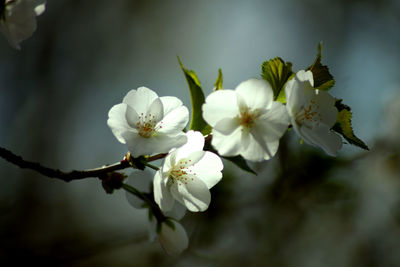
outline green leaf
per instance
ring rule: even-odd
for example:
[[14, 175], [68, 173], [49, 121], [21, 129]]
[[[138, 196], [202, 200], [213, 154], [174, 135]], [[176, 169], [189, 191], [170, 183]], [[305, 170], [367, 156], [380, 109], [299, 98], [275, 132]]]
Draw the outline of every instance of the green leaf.
[[[278, 97], [277, 96], [276, 101], [278, 101], [284, 104], [286, 103], [286, 96], [284, 88], [285, 88], [287, 82], [283, 85], [281, 92], [280, 90]], [[289, 77], [287, 81], [289, 81], [291, 79], [295, 76], [295, 73], [292, 73]]]
[[186, 79], [189, 87], [191, 98], [192, 109], [191, 118], [189, 126], [189, 130], [201, 131], [203, 135], [209, 134], [211, 132], [211, 128], [208, 125], [204, 120], [202, 116], [202, 106], [205, 101], [205, 97], [203, 92], [198, 78], [194, 71], [190, 70], [184, 68], [182, 62], [178, 56], [178, 60], [181, 68], [184, 73]]
[[223, 86], [223, 77], [221, 69], [219, 69], [218, 72], [218, 76], [214, 84], [214, 88], [213, 91], [221, 90]]
[[243, 157], [239, 155], [240, 156], [228, 157], [222, 157], [225, 159], [230, 161], [236, 165], [238, 167], [243, 170], [253, 174], [256, 175], [257, 175], [257, 173], [249, 167], [246, 161]]
[[337, 118], [337, 120], [335, 124], [332, 129], [343, 136], [350, 144], [354, 145], [366, 150], [369, 150], [368, 146], [361, 140], [357, 137], [354, 134], [353, 129], [351, 123], [352, 115], [351, 108], [348, 106], [342, 103], [342, 99], [338, 99], [335, 103], [335, 105], [339, 112]]
[[316, 58], [314, 62], [311, 66], [306, 69], [311, 71], [313, 73], [314, 83], [314, 88], [322, 90], [326, 90], [326, 91], [333, 87], [335, 83], [335, 81], [332, 75], [330, 74], [329, 69], [326, 65], [322, 65], [321, 63], [322, 55], [322, 43], [319, 43], [318, 48], [318, 53]]
[[287, 82], [291, 77], [294, 74], [292, 70], [292, 65], [290, 62], [284, 63], [286, 62], [279, 57], [263, 62], [262, 67], [262, 78], [269, 82], [273, 90], [274, 94], [274, 99], [279, 101], [279, 100], [286, 102], [285, 97], [284, 90], [282, 90]]

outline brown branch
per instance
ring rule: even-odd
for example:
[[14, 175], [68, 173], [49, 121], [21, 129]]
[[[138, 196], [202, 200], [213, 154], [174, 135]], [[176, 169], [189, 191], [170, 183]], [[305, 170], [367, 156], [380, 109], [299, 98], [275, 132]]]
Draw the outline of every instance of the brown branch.
[[60, 179], [66, 182], [92, 177], [97, 177], [102, 179], [107, 173], [123, 169], [130, 167], [129, 161], [125, 158], [121, 161], [113, 164], [93, 169], [83, 170], [75, 170], [68, 172], [64, 172], [60, 170], [46, 167], [38, 163], [24, 160], [21, 156], [16, 155], [10, 151], [4, 148], [0, 147], [0, 156], [9, 162], [13, 164], [22, 168], [30, 169], [38, 172], [47, 177]]
[[159, 154], [152, 156], [148, 157], [146, 161], [149, 162], [164, 158], [167, 156], [167, 153], [161, 153], [163, 154]]

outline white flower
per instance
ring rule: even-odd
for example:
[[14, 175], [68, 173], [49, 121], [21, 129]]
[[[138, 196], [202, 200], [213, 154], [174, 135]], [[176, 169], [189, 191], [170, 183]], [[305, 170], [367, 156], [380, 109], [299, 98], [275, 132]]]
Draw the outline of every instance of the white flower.
[[[151, 189], [150, 185], [153, 183], [154, 171], [147, 169], [143, 171], [133, 171], [126, 180], [127, 184], [135, 188], [141, 192], [149, 195], [151, 194], [150, 189]], [[167, 212], [163, 212], [165, 216], [172, 218], [176, 220], [180, 220], [185, 216], [186, 208], [182, 205], [177, 202], [173, 209]], [[128, 201], [134, 208], [139, 209], [146, 208], [145, 201], [144, 201], [131, 193], [126, 191], [126, 197]], [[152, 233], [149, 234], [152, 236]]]
[[[186, 232], [178, 220], [182, 219], [185, 214], [186, 208], [178, 203], [177, 203], [171, 211], [163, 213], [167, 217], [167, 222], [161, 222], [159, 231], [157, 231], [157, 219], [153, 216], [151, 217], [148, 226], [149, 239], [152, 243], [157, 238], [161, 245], [167, 253], [173, 255], [178, 254], [188, 247], [188, 238]], [[152, 182], [153, 176], [150, 170], [145, 170], [143, 171], [135, 171], [130, 174], [126, 181], [126, 183], [148, 196], [150, 195], [150, 185]], [[140, 209], [149, 207], [145, 205], [145, 201], [144, 201], [131, 193], [126, 191], [126, 197], [129, 203], [135, 208]]]
[[239, 154], [248, 160], [255, 161], [267, 160], [274, 156], [279, 146], [279, 140], [286, 130], [289, 124], [289, 120], [284, 106], [280, 103], [273, 100], [273, 92], [269, 84], [265, 81], [257, 79], [250, 79], [239, 84], [235, 90], [221, 90], [214, 92], [207, 97], [203, 108], [203, 116], [207, 123], [213, 127], [212, 135], [213, 133], [212, 144], [221, 156], [235, 156]]
[[340, 136], [331, 130], [336, 121], [338, 112], [335, 106], [335, 100], [329, 93], [313, 88], [314, 82], [312, 72], [302, 70], [297, 72], [296, 76], [287, 83], [285, 90], [287, 103], [286, 106], [292, 124], [294, 129], [297, 133], [305, 142], [315, 146], [319, 146], [329, 155], [335, 156], [342, 145], [342, 141]]
[[168, 222], [162, 222], [160, 231], [158, 234], [158, 239], [161, 245], [167, 253], [171, 255], [175, 255], [179, 254], [188, 247], [189, 240], [185, 230], [181, 224], [174, 220], [168, 218]]
[[177, 97], [158, 97], [155, 92], [145, 87], [141, 87], [136, 90], [132, 90], [124, 97], [123, 102], [112, 107], [108, 114], [109, 118], [107, 122], [116, 138], [122, 143], [126, 144], [129, 150], [134, 157], [142, 155], [150, 155], [160, 153], [166, 153], [172, 148], [182, 146], [186, 141], [186, 136], [182, 130], [186, 125], [189, 119], [188, 110]]
[[203, 151], [204, 143], [204, 138], [200, 132], [189, 131], [187, 134], [188, 142], [183, 146], [170, 152], [164, 160], [162, 168], [156, 172], [154, 179], [154, 197], [155, 201], [160, 207], [162, 211], [168, 211], [174, 208], [175, 200], [182, 204], [192, 212], [203, 211], [207, 209], [211, 200], [211, 195], [209, 189], [219, 182], [222, 177], [221, 171], [223, 168], [222, 160], [215, 154], [207, 151]]
[[4, 9], [1, 15], [0, 22], [0, 30], [5, 36], [8, 40], [11, 46], [16, 49], [20, 49], [19, 43], [26, 39], [30, 37], [36, 29], [36, 18], [34, 17], [41, 15], [45, 10], [45, 4], [43, 0], [6, 0], [4, 5]]

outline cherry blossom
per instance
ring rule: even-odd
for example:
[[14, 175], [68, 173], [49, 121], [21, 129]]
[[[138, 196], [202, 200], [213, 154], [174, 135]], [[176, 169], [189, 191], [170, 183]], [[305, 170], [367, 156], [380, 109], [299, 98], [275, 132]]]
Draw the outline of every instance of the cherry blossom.
[[[146, 169], [143, 171], [138, 170], [134, 171], [130, 174], [126, 180], [127, 184], [135, 188], [141, 192], [149, 196], [152, 194], [151, 190], [151, 186], [153, 183], [154, 172], [156, 172], [152, 170]], [[186, 210], [184, 206], [179, 203], [176, 203], [173, 208], [173, 209], [167, 212], [164, 212], [164, 215], [168, 217], [176, 220], [180, 220], [184, 217]], [[148, 207], [146, 202], [131, 193], [126, 191], [126, 197], [131, 206], [137, 209], [142, 209]]]
[[265, 81], [257, 79], [250, 79], [239, 84], [235, 90], [221, 90], [214, 92], [207, 97], [203, 108], [203, 116], [207, 123], [213, 127], [212, 134], [212, 144], [219, 154], [225, 156], [231, 156], [242, 155], [246, 160], [257, 161], [267, 160], [274, 156], [279, 146], [279, 140], [287, 129], [289, 121], [284, 105], [279, 102], [273, 101], [273, 92], [269, 84]]
[[186, 144], [179, 148], [172, 150], [165, 158], [162, 168], [156, 172], [154, 179], [154, 197], [155, 201], [163, 211], [168, 211], [173, 209], [176, 201], [185, 206], [189, 210], [193, 212], [203, 211], [207, 209], [211, 200], [211, 195], [209, 189], [221, 180], [223, 165], [221, 159], [214, 153], [207, 151], [203, 151], [204, 143], [204, 137], [200, 132], [188, 131], [187, 136], [188, 140]]
[[168, 152], [171, 148], [178, 147], [186, 143], [186, 136], [183, 130], [187, 123], [189, 118], [189, 113], [187, 109], [178, 98], [168, 96], [159, 98], [155, 92], [145, 87], [140, 87], [136, 90], [132, 90], [124, 97], [123, 102], [112, 107], [108, 114], [109, 118], [107, 122], [113, 133], [119, 142], [127, 145], [128, 149], [134, 157], [142, 155], [149, 155]]
[[293, 127], [296, 132], [306, 143], [320, 147], [329, 155], [335, 156], [342, 145], [342, 141], [340, 136], [331, 130], [336, 121], [338, 111], [335, 105], [335, 98], [325, 91], [314, 89], [314, 81], [312, 72], [301, 70], [287, 84], [285, 88], [286, 99], [287, 101], [286, 107]]

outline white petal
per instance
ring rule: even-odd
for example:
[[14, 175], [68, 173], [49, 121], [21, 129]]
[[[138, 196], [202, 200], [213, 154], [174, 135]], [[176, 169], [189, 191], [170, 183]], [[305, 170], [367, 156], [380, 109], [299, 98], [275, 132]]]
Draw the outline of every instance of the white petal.
[[235, 117], [239, 115], [239, 110], [237, 105], [237, 101], [236, 92], [232, 90], [220, 90], [210, 94], [206, 99], [202, 107], [203, 113], [203, 117], [206, 122], [213, 127], [215, 126], [217, 122], [224, 118], [231, 118]]
[[149, 138], [145, 138], [138, 135], [136, 136], [130, 136], [130, 142], [127, 141], [127, 145], [129, 150], [135, 158], [136, 157], [142, 155], [152, 155], [160, 153], [166, 153], [174, 147], [178, 147], [186, 143], [187, 139], [185, 134], [183, 132], [175, 135], [168, 135], [160, 133], [156, 134], [156, 135]]
[[176, 165], [176, 161], [177, 149], [172, 149], [165, 158], [163, 162], [163, 171], [167, 173], [168, 172], [170, 171], [171, 167]]
[[44, 13], [45, 9], [45, 3], [44, 3], [42, 4], [41, 4], [37, 6], [34, 8], [34, 13], [35, 11], [36, 16], [38, 16]]
[[155, 92], [145, 87], [140, 87], [136, 90], [133, 90], [129, 91], [125, 97], [124, 96], [123, 102], [135, 109], [138, 114], [141, 115], [141, 113], [146, 114], [150, 106], [153, 102], [158, 96]]
[[240, 142], [241, 146], [240, 154], [242, 154], [243, 151], [246, 151], [252, 139], [252, 137], [249, 131], [247, 130], [243, 130], [241, 134], [241, 138]]
[[109, 119], [108, 117], [107, 123], [114, 135], [118, 140], [120, 142], [125, 144], [127, 140], [123, 137], [127, 132], [132, 130], [132, 128], [128, 123], [126, 117], [127, 109], [127, 105], [125, 104], [118, 104], [113, 106], [110, 110], [108, 114]]
[[150, 151], [149, 144], [147, 139], [141, 136], [133, 129], [133, 130], [123, 132], [121, 135], [124, 139], [127, 146], [128, 150], [132, 155], [133, 157], [137, 157], [143, 155], [151, 155], [147, 153]]
[[168, 217], [172, 218], [176, 220], [181, 220], [184, 216], [186, 212], [186, 207], [181, 204], [182, 203], [176, 202], [175, 202], [171, 211], [164, 212], [164, 215]]
[[236, 118], [225, 118], [216, 123], [216, 124], [214, 127], [215, 130], [225, 135], [228, 135], [235, 131], [240, 125], [238, 119]]
[[268, 82], [258, 79], [250, 79], [239, 84], [236, 88], [236, 92], [243, 97], [246, 102], [247, 106], [252, 109], [263, 108], [269, 107], [273, 100], [273, 92], [271, 87]]
[[240, 114], [240, 115], [235, 118], [237, 118], [242, 116], [242, 113], [248, 112], [251, 108], [249, 108], [244, 98], [239, 94], [237, 94], [237, 104], [239, 108]]
[[220, 181], [222, 177], [222, 173], [221, 172], [223, 168], [223, 164], [221, 158], [217, 155], [211, 152], [207, 151], [200, 161], [195, 164], [192, 168], [192, 169], [196, 176], [204, 182], [209, 189], [211, 188]]
[[204, 137], [200, 132], [191, 130], [186, 133], [187, 139], [187, 140], [186, 144], [185, 144], [179, 148], [177, 152], [176, 161], [178, 161], [181, 159], [189, 157], [192, 153], [203, 150], [205, 139], [204, 141]]
[[301, 82], [308, 82], [313, 88], [314, 84], [313, 75], [311, 71], [310, 70], [306, 71], [305, 70], [301, 70], [296, 73], [296, 79], [300, 81]]
[[185, 183], [180, 181], [176, 181], [171, 187], [171, 192], [174, 198], [182, 204], [188, 209], [193, 212], [203, 211], [207, 209], [211, 200], [211, 196], [210, 192], [205, 183], [193, 175], [187, 175], [188, 180]]
[[267, 142], [273, 142], [280, 139], [287, 129], [289, 124], [289, 118], [285, 106], [278, 102], [274, 101], [271, 106], [269, 110], [259, 117], [254, 126], [258, 132], [263, 134], [263, 139]]
[[153, 188], [154, 199], [155, 201], [163, 212], [164, 212], [172, 210], [174, 203], [175, 202], [173, 197], [168, 189], [165, 185], [164, 181], [163, 181], [162, 172], [160, 169], [159, 171], [157, 171], [154, 177], [153, 184]]
[[134, 109], [129, 106], [125, 104], [120, 104], [126, 106], [125, 117], [126, 120], [128, 124], [131, 128], [133, 128], [137, 129], [137, 125], [136, 125], [139, 121], [139, 117], [137, 113]]
[[298, 90], [299, 83], [297, 82], [295, 78], [291, 78], [286, 84], [284, 89], [285, 91], [286, 103], [286, 107], [289, 115], [291, 116], [295, 116], [295, 115], [298, 111], [298, 110], [301, 105], [297, 104], [295, 99], [294, 92]]
[[[267, 156], [267, 158], [263, 157], [263, 159], [269, 159], [273, 157], [275, 155], [276, 151], [271, 151], [270, 147], [268, 147], [268, 144], [278, 142], [279, 145], [279, 139], [268, 138], [270, 137], [263, 131], [267, 129], [265, 129], [260, 127], [254, 127], [251, 132], [251, 134], [257, 142], [262, 148]], [[272, 147], [275, 148], [275, 146]]]
[[186, 167], [191, 166], [195, 164], [202, 159], [205, 154], [205, 151], [195, 151], [188, 156], [180, 159], [181, 163], [181, 166]]
[[[136, 171], [132, 172], [126, 180], [126, 183], [131, 186], [142, 192], [146, 193], [150, 192], [150, 185], [152, 182], [153, 176], [154, 176], [152, 172], [146, 169], [147, 170], [141, 171]], [[138, 208], [143, 208], [144, 201], [139, 198], [131, 193], [128, 192], [128, 191], [124, 191], [126, 192], [126, 197], [129, 203], [134, 207], [140, 209]]]
[[163, 105], [164, 111], [164, 117], [172, 111], [178, 108], [183, 105], [182, 101], [179, 98], [171, 96], [162, 96], [164, 97], [160, 97], [160, 99]]
[[225, 156], [235, 156], [237, 155], [243, 150], [244, 146], [241, 142], [242, 136], [242, 129], [243, 128], [239, 127], [229, 135], [224, 135], [214, 129], [213, 128], [212, 146], [217, 150], [220, 155]]
[[328, 93], [324, 91], [318, 90], [316, 90], [316, 95], [314, 98], [319, 107], [318, 111], [320, 112], [322, 117], [322, 121], [321, 122], [330, 127], [332, 127], [335, 123], [337, 118], [338, 112], [337, 108], [335, 106], [335, 98], [333, 97]]
[[338, 151], [342, 146], [342, 142], [341, 137], [337, 134], [331, 131], [328, 126], [321, 124], [320, 125], [311, 129], [304, 127], [301, 128], [301, 132], [308, 138], [304, 138], [305, 141], [311, 140], [312, 144], [321, 147], [328, 155], [335, 156], [337, 155]]
[[313, 131], [312, 128], [297, 125], [297, 131], [298, 135], [302, 138], [305, 143], [315, 146], [319, 146], [318, 142], [316, 141], [314, 136], [315, 134], [311, 132]]
[[157, 125], [158, 131], [164, 133], [176, 133], [182, 131], [186, 126], [188, 122], [189, 118], [189, 113], [188, 109], [184, 106], [182, 106], [170, 111]]
[[308, 138], [304, 136], [304, 135], [301, 130], [301, 128], [306, 128], [296, 123], [295, 118], [291, 118], [291, 123], [293, 127], [293, 128], [298, 136], [304, 140], [302, 141], [308, 142], [306, 143], [312, 144], [311, 140], [308, 140]]
[[[248, 139], [250, 139], [246, 148], [247, 149], [240, 153], [246, 160], [254, 161], [258, 161], [267, 160], [274, 156], [276, 154], [279, 144], [279, 140], [272, 142], [265, 143], [261, 138], [257, 140], [254, 134], [250, 134]], [[260, 136], [255, 135], [258, 137]]]
[[188, 238], [185, 229], [178, 222], [174, 220], [170, 220], [173, 224], [175, 228], [171, 228], [167, 223], [162, 223], [161, 227], [161, 231], [159, 234], [158, 238], [161, 245], [164, 249], [169, 255], [175, 255], [179, 254], [188, 247]]
[[147, 119], [154, 120], [158, 122], [159, 121], [163, 118], [164, 115], [163, 110], [163, 105], [160, 99], [158, 98], [154, 99], [154, 100], [149, 107], [148, 111], [146, 112], [147, 116]]
[[286, 105], [288, 112], [290, 116], [295, 116], [303, 107], [309, 103], [311, 99], [315, 96], [316, 92], [308, 80], [302, 81], [298, 80], [296, 76], [288, 82], [285, 88], [286, 100], [287, 101]]

